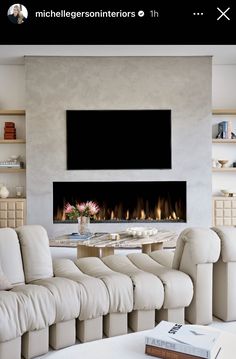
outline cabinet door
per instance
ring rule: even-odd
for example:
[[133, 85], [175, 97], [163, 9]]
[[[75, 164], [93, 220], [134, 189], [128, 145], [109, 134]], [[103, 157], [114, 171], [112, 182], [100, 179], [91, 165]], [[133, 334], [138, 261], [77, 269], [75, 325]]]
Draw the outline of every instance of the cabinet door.
[[11, 200], [3, 200], [5, 201], [0, 201], [0, 228], [7, 228], [5, 227], [15, 228], [21, 226], [25, 224], [25, 201], [23, 200], [15, 200], [17, 201]]

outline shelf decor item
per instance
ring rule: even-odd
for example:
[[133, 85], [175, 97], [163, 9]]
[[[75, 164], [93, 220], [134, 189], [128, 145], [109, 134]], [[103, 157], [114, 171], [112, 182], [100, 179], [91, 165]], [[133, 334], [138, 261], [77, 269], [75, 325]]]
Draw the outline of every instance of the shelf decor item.
[[0, 189], [0, 198], [3, 198], [4, 199], [8, 197], [9, 195], [9, 191], [6, 186], [2, 186]]
[[81, 234], [85, 234], [90, 233], [89, 229], [90, 219], [94, 217], [99, 211], [99, 207], [95, 202], [91, 201], [87, 201], [87, 202], [78, 203], [74, 206], [69, 203], [65, 206], [65, 214], [67, 219], [73, 220], [78, 219], [78, 233]]
[[79, 216], [81, 217], [78, 217], [78, 233], [80, 233], [82, 235], [89, 233], [90, 233], [89, 224], [90, 226], [90, 217], [83, 216]]
[[225, 168], [227, 163], [230, 161], [226, 160], [218, 160], [218, 161], [221, 165], [222, 168]]
[[4, 139], [7, 140], [15, 140], [16, 138], [16, 132], [15, 123], [13, 122], [5, 122], [4, 133]]
[[22, 186], [16, 186], [16, 197], [18, 198], [22, 198], [23, 197], [23, 193], [24, 187]]

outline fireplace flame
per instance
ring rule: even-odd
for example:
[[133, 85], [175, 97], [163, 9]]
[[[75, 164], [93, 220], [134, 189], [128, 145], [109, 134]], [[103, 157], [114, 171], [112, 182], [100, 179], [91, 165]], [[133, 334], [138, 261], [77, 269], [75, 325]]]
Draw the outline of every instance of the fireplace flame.
[[[129, 208], [124, 208], [123, 202], [119, 202], [111, 208], [104, 203], [100, 203], [100, 210], [98, 214], [94, 216], [94, 221], [125, 221], [146, 221], [144, 220], [153, 221], [155, 220], [160, 221], [177, 221], [184, 220], [185, 216], [185, 212], [183, 203], [180, 199], [174, 202], [169, 199], [163, 198], [157, 198], [156, 204], [152, 204], [146, 200], [141, 198], [137, 200], [136, 205]], [[66, 214], [64, 208], [58, 208], [54, 216], [54, 220], [61, 221], [66, 221]]]
[[141, 218], [141, 220], [145, 220], [146, 219], [146, 215], [144, 210], [141, 210], [140, 220]]
[[156, 211], [156, 218], [157, 220], [161, 220], [161, 209], [158, 207]]

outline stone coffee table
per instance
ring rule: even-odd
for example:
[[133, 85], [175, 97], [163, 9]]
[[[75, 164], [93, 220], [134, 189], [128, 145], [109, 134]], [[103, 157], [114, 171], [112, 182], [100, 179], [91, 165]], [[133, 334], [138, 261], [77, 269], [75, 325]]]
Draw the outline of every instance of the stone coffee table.
[[114, 249], [141, 249], [143, 253], [149, 253], [155, 250], [159, 250], [163, 248], [163, 243], [172, 240], [176, 240], [178, 236], [177, 233], [169, 231], [160, 231], [156, 234], [148, 237], [133, 237], [125, 232], [119, 232], [119, 239], [115, 240], [109, 239], [111, 238], [109, 233], [100, 233], [94, 234], [92, 238], [85, 240], [70, 241], [69, 235], [65, 235], [58, 237], [54, 240], [50, 240], [50, 246], [55, 247], [62, 247], [77, 248], [77, 257], [80, 258], [84, 257], [95, 256], [100, 258], [106, 256], [114, 254]]

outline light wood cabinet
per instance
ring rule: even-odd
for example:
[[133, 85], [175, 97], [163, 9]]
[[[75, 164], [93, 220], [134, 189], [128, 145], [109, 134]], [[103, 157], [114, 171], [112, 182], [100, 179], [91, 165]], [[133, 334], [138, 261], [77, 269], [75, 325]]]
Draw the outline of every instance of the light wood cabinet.
[[11, 228], [15, 228], [23, 225], [26, 224], [26, 199], [24, 198], [9, 198], [5, 199], [0, 199], [0, 228], [10, 227]]
[[227, 197], [220, 196], [216, 197], [213, 197], [213, 226], [236, 226], [236, 197]]

